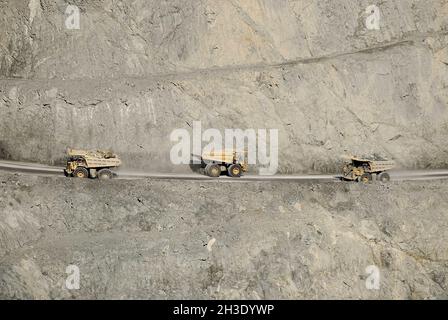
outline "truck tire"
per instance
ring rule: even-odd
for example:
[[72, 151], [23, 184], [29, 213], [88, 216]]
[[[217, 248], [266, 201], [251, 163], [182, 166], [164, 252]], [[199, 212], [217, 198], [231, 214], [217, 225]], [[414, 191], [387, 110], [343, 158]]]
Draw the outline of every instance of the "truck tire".
[[112, 171], [109, 169], [101, 169], [98, 173], [97, 177], [101, 180], [108, 180], [112, 179], [114, 175]]
[[87, 178], [89, 177], [89, 173], [87, 169], [83, 167], [78, 167], [74, 170], [73, 175], [74, 177], [79, 178]]
[[372, 175], [369, 173], [364, 173], [359, 179], [360, 182], [367, 183], [372, 181]]
[[216, 178], [220, 176], [221, 174], [221, 168], [219, 165], [215, 164], [208, 164], [206, 168], [206, 173], [208, 176]]
[[391, 181], [390, 180], [390, 175], [388, 173], [384, 172], [383, 171], [380, 175], [379, 173], [378, 180], [382, 182], [383, 182], [383, 183]]
[[228, 175], [231, 177], [236, 178], [241, 177], [242, 171], [242, 169], [240, 165], [238, 164], [233, 164], [228, 167]]

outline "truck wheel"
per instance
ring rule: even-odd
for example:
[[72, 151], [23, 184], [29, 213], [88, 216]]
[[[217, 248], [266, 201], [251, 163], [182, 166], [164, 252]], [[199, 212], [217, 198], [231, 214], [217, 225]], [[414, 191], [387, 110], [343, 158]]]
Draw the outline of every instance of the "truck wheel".
[[98, 172], [98, 178], [101, 180], [108, 180], [113, 178], [113, 172], [111, 170], [107, 169], [103, 169]]
[[79, 167], [75, 169], [73, 173], [73, 176], [77, 178], [88, 178], [89, 174], [88, 170], [86, 168], [82, 167]]
[[235, 178], [237, 177], [241, 177], [242, 171], [242, 169], [240, 165], [236, 164], [232, 164], [228, 169], [228, 175]]
[[390, 180], [390, 175], [388, 173], [384, 172], [382, 173], [378, 176], [378, 180], [384, 183], [385, 182], [389, 182]]
[[220, 176], [221, 174], [221, 169], [219, 165], [215, 164], [208, 164], [206, 168], [206, 172], [208, 176], [213, 177], [215, 178]]
[[371, 182], [372, 180], [372, 175], [368, 173], [366, 173], [361, 176], [359, 181], [365, 183]]

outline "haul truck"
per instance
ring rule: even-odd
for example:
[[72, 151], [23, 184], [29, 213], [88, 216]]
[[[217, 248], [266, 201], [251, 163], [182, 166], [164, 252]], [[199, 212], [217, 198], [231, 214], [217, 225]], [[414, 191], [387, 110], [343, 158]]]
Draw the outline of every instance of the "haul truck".
[[121, 166], [121, 161], [115, 154], [110, 151], [96, 150], [98, 151], [90, 151], [70, 149], [69, 148], [66, 168], [64, 171], [65, 175], [80, 178], [87, 178], [112, 179], [115, 175], [112, 169]]
[[205, 174], [211, 177], [218, 177], [223, 173], [221, 172], [226, 172], [229, 176], [234, 178], [241, 177], [242, 174], [248, 170], [248, 165], [246, 161], [246, 151], [226, 150], [220, 150], [218, 151], [214, 151], [203, 153], [201, 157], [203, 164], [205, 167]]
[[371, 158], [373, 159], [366, 158], [350, 157], [350, 163], [346, 164], [343, 169], [343, 179], [351, 181], [355, 181], [362, 182], [366, 183], [372, 181], [376, 177], [378, 181], [385, 182], [390, 181], [390, 175], [386, 171], [392, 169], [395, 165], [394, 161], [390, 161], [385, 159], [379, 158]]

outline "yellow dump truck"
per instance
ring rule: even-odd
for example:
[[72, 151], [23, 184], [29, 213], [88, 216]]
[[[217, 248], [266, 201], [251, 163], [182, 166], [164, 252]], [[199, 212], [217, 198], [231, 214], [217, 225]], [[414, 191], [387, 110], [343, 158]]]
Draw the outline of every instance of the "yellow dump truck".
[[70, 149], [66, 152], [68, 153], [66, 168], [64, 171], [65, 175], [80, 178], [89, 178], [110, 179], [114, 177], [115, 175], [112, 169], [121, 166], [121, 161], [115, 154], [110, 151], [96, 150], [98, 151], [91, 151]]
[[343, 179], [351, 181], [365, 182], [366, 183], [371, 181], [375, 178], [382, 182], [386, 182], [390, 181], [390, 175], [386, 171], [390, 170], [395, 166], [395, 162], [380, 157], [364, 158], [355, 157], [351, 157], [350, 162], [345, 165], [343, 169]]
[[225, 171], [228, 175], [228, 176], [236, 178], [241, 176], [243, 172], [247, 172], [248, 166], [246, 159], [246, 152], [242, 151], [230, 150], [220, 150], [218, 151], [214, 151], [203, 153], [201, 158], [203, 163], [205, 167], [205, 174], [211, 177], [219, 177]]

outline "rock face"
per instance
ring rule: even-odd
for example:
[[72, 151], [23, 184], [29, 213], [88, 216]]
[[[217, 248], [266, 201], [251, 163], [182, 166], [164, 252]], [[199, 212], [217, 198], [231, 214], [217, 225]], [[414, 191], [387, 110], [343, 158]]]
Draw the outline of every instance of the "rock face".
[[[447, 166], [448, 96], [448, 5], [446, 1], [396, 0], [383, 1], [374, 8], [371, 1], [294, 1], [290, 0], [168, 1], [77, 1], [80, 14], [80, 29], [69, 29], [75, 13], [65, 1], [29, 0], [1, 1], [0, 24], [0, 149], [3, 158], [51, 163], [59, 162], [68, 146], [83, 148], [112, 148], [123, 157], [129, 168], [157, 171], [182, 171], [188, 168], [174, 166], [169, 160], [171, 131], [178, 128], [190, 129], [193, 121], [202, 121], [202, 128], [279, 129], [279, 172], [334, 172], [343, 154], [380, 153], [396, 159], [399, 165], [407, 168], [438, 167]], [[366, 28], [372, 10], [379, 13], [379, 30]]]
[[[394, 159], [401, 168], [440, 168], [448, 165], [448, 2], [444, 0], [307, 0], [132, 0], [0, 0], [0, 159], [24, 160], [50, 164], [61, 163], [67, 147], [113, 149], [122, 159], [127, 169], [172, 172], [191, 171], [189, 166], [174, 166], [170, 160], [171, 134], [175, 129], [192, 130], [193, 122], [201, 121], [202, 129], [277, 129], [279, 133], [279, 173], [336, 173], [343, 155], [377, 153]], [[421, 182], [362, 185], [341, 183], [305, 184], [278, 182], [201, 182], [144, 180], [103, 182], [49, 177], [22, 176], [0, 173], [0, 298], [112, 298], [165, 299], [244, 298], [248, 299], [377, 298], [397, 299], [448, 298], [447, 184], [442, 182]], [[71, 291], [66, 284], [72, 265], [80, 269], [80, 289]]]
[[[22, 176], [2, 174], [0, 180], [4, 192], [0, 194], [0, 298], [107, 298], [168, 299], [241, 298], [253, 299], [376, 298], [401, 299], [448, 298], [448, 249], [446, 209], [448, 186], [445, 182], [426, 182], [393, 183], [388, 185], [267, 183], [240, 183], [148, 181], [114, 181], [107, 183], [69, 179]], [[68, 290], [65, 285], [67, 277], [66, 267], [76, 265], [80, 271], [80, 290]], [[375, 266], [379, 272], [379, 290], [367, 290], [366, 283], [371, 276], [369, 266]]]

